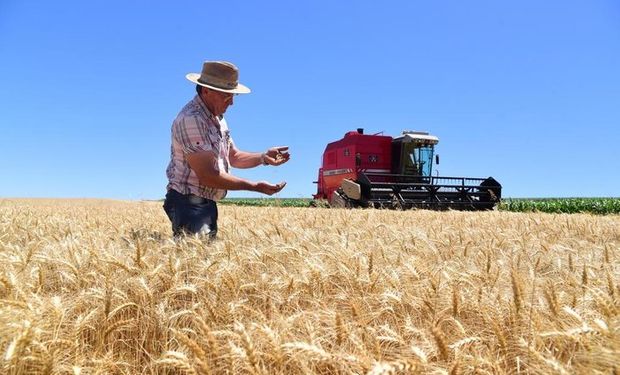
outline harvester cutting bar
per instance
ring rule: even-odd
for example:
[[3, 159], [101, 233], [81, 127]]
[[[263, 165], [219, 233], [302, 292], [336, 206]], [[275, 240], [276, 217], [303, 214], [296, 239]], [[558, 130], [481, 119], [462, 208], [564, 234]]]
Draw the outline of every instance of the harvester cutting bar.
[[491, 209], [499, 200], [501, 196], [501, 185], [491, 178], [487, 179], [462, 177], [417, 176], [368, 172], [360, 172], [358, 178], [364, 199], [369, 203], [377, 207], [418, 208], [473, 210], [480, 209]]

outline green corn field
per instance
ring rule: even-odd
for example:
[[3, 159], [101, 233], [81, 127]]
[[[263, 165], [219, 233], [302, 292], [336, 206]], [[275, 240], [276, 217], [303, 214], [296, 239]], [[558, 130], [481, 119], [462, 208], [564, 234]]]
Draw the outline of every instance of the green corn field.
[[[589, 213], [601, 215], [614, 214], [620, 214], [620, 198], [506, 198], [502, 202], [498, 207], [500, 211], [523, 212], [564, 213]], [[309, 207], [316, 204], [312, 199], [304, 198], [228, 198], [222, 201], [223, 204], [263, 207], [269, 206], [284, 207]]]
[[616, 214], [620, 213], [620, 198], [550, 198], [546, 199], [507, 199], [503, 200], [499, 208], [500, 210], [516, 212], [533, 212], [556, 213], [588, 213], [604, 215], [607, 214]]

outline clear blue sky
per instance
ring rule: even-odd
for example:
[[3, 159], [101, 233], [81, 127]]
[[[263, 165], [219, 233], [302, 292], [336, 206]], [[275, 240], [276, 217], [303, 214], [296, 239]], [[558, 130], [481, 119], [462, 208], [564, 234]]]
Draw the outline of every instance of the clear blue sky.
[[[240, 66], [240, 81], [254, 90], [250, 95], [238, 96], [226, 116], [238, 148], [259, 152], [273, 145], [290, 145], [292, 158], [286, 166], [233, 171], [241, 177], [289, 182], [279, 197], [311, 197], [324, 146], [357, 127], [396, 136], [404, 129], [427, 130], [441, 138], [437, 151], [441, 155], [440, 174], [495, 178], [504, 185], [504, 197], [620, 196], [620, 2], [615, 0], [425, 1], [116, 1], [54, 1], [0, 0], [0, 197], [94, 197], [128, 199], [160, 199], [165, 193], [171, 122], [183, 105], [194, 95], [194, 86], [184, 78], [186, 73], [200, 71], [203, 60], [229, 60]], [[249, 196], [233, 191], [228, 196]]]

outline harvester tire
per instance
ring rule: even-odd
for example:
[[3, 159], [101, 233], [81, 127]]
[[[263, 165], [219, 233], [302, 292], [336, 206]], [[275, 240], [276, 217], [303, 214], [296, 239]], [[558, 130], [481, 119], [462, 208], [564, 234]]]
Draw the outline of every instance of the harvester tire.
[[480, 191], [485, 191], [489, 196], [482, 199], [485, 204], [478, 208], [485, 210], [493, 210], [501, 201], [501, 186], [493, 177], [489, 177], [480, 184]]

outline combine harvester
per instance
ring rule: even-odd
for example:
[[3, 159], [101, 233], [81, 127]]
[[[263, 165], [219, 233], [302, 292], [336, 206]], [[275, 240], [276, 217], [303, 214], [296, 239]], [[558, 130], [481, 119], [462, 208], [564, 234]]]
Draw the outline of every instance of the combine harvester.
[[493, 178], [446, 177], [432, 176], [433, 162], [439, 163], [439, 156], [434, 154], [434, 146], [440, 141], [437, 137], [425, 132], [405, 131], [397, 138], [381, 135], [365, 135], [362, 128], [345, 134], [344, 138], [328, 144], [322, 157], [322, 166], [319, 170], [317, 192], [313, 197], [317, 200], [327, 200], [332, 207], [368, 207], [405, 209], [418, 208], [440, 210], [450, 209], [463, 210], [491, 210], [501, 201], [501, 185]]

